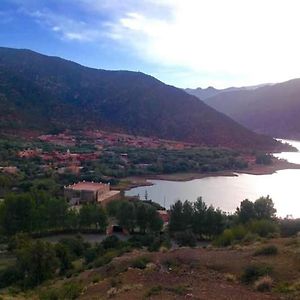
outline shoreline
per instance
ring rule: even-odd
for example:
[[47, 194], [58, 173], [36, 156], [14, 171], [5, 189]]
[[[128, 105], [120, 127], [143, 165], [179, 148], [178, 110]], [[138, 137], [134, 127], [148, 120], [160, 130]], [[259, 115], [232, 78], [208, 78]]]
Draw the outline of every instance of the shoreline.
[[240, 176], [237, 174], [262, 175], [269, 175], [273, 174], [278, 171], [282, 170], [291, 169], [300, 169], [300, 164], [291, 163], [285, 160], [277, 159], [273, 159], [273, 163], [270, 165], [254, 165], [246, 169], [242, 170], [234, 170], [222, 171], [210, 173], [203, 173], [191, 172], [183, 173], [161, 174], [129, 177], [122, 179], [120, 183], [113, 189], [118, 189], [122, 191], [127, 191], [133, 188], [144, 186], [151, 186], [154, 184], [148, 181], [150, 180], [155, 180], [178, 181], [188, 181], [196, 179], [201, 179], [209, 177], [215, 177], [226, 176], [231, 177]]

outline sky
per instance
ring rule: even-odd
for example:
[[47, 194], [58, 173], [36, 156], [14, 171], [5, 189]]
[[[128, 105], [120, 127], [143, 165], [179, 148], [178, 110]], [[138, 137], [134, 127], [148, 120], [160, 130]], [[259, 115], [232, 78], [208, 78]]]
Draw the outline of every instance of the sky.
[[203, 87], [212, 86], [220, 88], [279, 82], [300, 77], [300, 41], [299, 37], [300, 21], [300, 0], [294, 0], [85, 0], [0, 0], [0, 46], [30, 49], [44, 54], [57, 56], [74, 61], [87, 66], [104, 69], [140, 71], [151, 75], [166, 83], [180, 87]]

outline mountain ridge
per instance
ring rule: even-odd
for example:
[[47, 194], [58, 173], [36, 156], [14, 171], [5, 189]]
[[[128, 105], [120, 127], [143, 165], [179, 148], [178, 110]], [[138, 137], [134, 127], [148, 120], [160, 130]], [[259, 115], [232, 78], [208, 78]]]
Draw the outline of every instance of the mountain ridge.
[[209, 107], [205, 103], [177, 88], [167, 85], [153, 77], [140, 72], [124, 71], [110, 71], [86, 67], [74, 62], [57, 57], [40, 54], [30, 50], [6, 48], [1, 47], [0, 52], [0, 111], [1, 117], [0, 128], [28, 128], [46, 131], [55, 128], [70, 129], [97, 128], [136, 135], [151, 136], [212, 146], [247, 147], [255, 145], [259, 148], [271, 148], [278, 145], [273, 139], [256, 134], [241, 126], [226, 116]]
[[298, 78], [271, 85], [263, 86], [253, 90], [248, 90], [230, 91], [225, 93], [221, 93], [209, 98], [203, 99], [204, 102], [217, 110], [227, 115], [244, 126], [259, 133], [270, 135], [276, 137], [298, 139], [300, 138], [300, 79]]

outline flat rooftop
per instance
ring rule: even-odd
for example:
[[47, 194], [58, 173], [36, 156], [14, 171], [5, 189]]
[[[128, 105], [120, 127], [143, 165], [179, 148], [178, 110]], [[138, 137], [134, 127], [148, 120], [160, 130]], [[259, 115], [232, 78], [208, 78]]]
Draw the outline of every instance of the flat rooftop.
[[103, 189], [105, 187], [107, 187], [107, 184], [102, 183], [86, 182], [81, 182], [65, 187], [67, 188], [80, 191], [80, 190], [91, 191], [95, 191]]

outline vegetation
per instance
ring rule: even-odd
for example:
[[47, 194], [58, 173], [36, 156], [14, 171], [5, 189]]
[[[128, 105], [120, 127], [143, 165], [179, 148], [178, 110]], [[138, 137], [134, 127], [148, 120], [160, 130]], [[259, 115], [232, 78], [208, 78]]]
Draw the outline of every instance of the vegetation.
[[171, 233], [180, 232], [190, 232], [196, 235], [200, 238], [211, 238], [220, 234], [224, 229], [226, 225], [226, 217], [224, 213], [218, 209], [216, 209], [211, 206], [207, 207], [200, 196], [194, 204], [186, 200], [183, 204], [179, 199], [175, 204], [171, 206], [170, 213], [170, 218], [169, 229]]
[[269, 246], [265, 246], [256, 250], [254, 254], [255, 256], [264, 255], [270, 256], [271, 255], [276, 255], [278, 254], [278, 250], [277, 246], [273, 245], [267, 245]]

